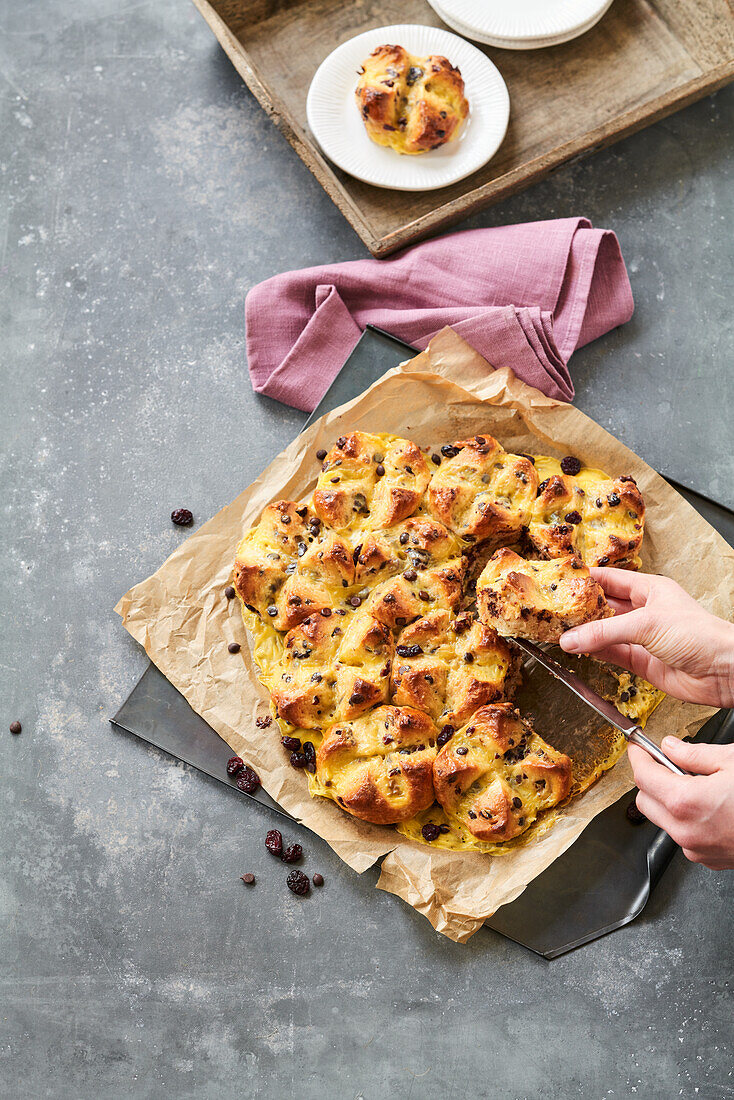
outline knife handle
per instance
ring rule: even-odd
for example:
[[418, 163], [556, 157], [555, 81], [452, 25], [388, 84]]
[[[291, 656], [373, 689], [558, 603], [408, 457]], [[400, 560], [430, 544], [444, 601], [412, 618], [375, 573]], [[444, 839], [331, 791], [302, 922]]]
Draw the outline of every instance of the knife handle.
[[651, 740], [645, 735], [639, 727], [635, 727], [629, 734], [627, 738], [628, 742], [637, 746], [645, 750], [659, 763], [678, 776], [684, 776], [689, 774], [681, 769], [669, 759], [663, 751]]

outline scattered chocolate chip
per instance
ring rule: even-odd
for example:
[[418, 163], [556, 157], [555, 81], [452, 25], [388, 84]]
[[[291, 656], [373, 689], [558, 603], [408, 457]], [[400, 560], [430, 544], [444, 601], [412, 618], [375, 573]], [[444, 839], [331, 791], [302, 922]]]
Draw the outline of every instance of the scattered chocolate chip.
[[289, 752], [297, 752], [301, 750], [301, 742], [299, 738], [288, 736], [283, 736], [281, 739], [281, 743]]
[[240, 644], [236, 642], [232, 642], [228, 644], [228, 653], [235, 654], [239, 652], [241, 648]]
[[407, 569], [404, 574], [404, 578], [410, 582], [414, 581], [417, 577], [417, 572], [413, 569]]
[[295, 869], [287, 875], [286, 883], [289, 889], [295, 894], [299, 896], [304, 896], [308, 894], [310, 890], [310, 883], [308, 878], [301, 870]]
[[260, 787], [261, 783], [260, 779], [256, 772], [250, 767], [246, 765], [240, 770], [236, 780], [236, 786], [245, 793], [252, 794]]
[[383, 464], [379, 463], [376, 467], [376, 475], [379, 477], [383, 477], [385, 474], [385, 468]]
[[465, 746], [460, 746], [455, 750], [457, 755], [464, 756], [468, 754], [468, 748]]
[[518, 456], [527, 459], [534, 467], [535, 463], [535, 459], [533, 456], [523, 453], [522, 453]]
[[272, 724], [272, 719], [270, 715], [256, 718], [255, 725], [256, 723], [257, 728], [263, 729], [268, 727]]
[[349, 599], [349, 603], [352, 607], [356, 608], [361, 605], [361, 598], [358, 596], [354, 596]]
[[294, 843], [283, 850], [281, 857], [284, 862], [291, 863], [299, 861], [302, 857], [303, 853], [301, 844]]
[[560, 467], [563, 473], [572, 476], [578, 475], [581, 469], [581, 463], [579, 459], [573, 456], [565, 456], [560, 463]]
[[281, 520], [282, 524], [287, 525], [291, 523], [291, 516], [286, 514], [281, 516]]
[[317, 872], [312, 877], [312, 882], [315, 887], [319, 888], [324, 885], [324, 876]]
[[275, 828], [267, 832], [265, 840], [265, 847], [270, 853], [276, 856], [281, 856], [283, 849], [283, 840], [281, 832]]
[[439, 827], [439, 831], [443, 834], [447, 834], [450, 832], [450, 828], [448, 824], [442, 823]]
[[423, 70], [419, 67], [415, 66], [411, 66], [408, 71], [406, 78], [406, 82], [407, 86], [412, 86], [423, 74]]
[[621, 702], [628, 702], [630, 697], [628, 691], [622, 691], [619, 697]]
[[254, 885], [256, 880], [254, 874], [250, 873], [247, 873], [241, 876], [240, 876], [242, 881], [247, 885]]
[[576, 525], [582, 522], [582, 516], [577, 510], [573, 510], [565, 515], [564, 518], [567, 524]]
[[440, 448], [442, 455], [447, 458], [451, 458], [459, 453], [459, 449], [451, 445], [447, 444]]
[[431, 461], [437, 466], [441, 464], [441, 457], [438, 453], [433, 453], [431, 457]]
[[320, 612], [321, 616], [327, 618], [331, 617], [333, 611], [329, 608], [322, 608]]
[[545, 479], [544, 481], [540, 482], [537, 492], [538, 497], [543, 493], [548, 484], [549, 479]]
[[12, 734], [17, 735], [21, 733], [22, 729], [21, 723], [15, 719], [14, 721], [10, 723], [9, 729]]
[[409, 533], [404, 531], [400, 534], [399, 541], [401, 545], [406, 545], [409, 539]]
[[237, 774], [244, 766], [244, 762], [240, 756], [233, 756], [228, 761], [226, 770], [228, 775], [233, 776]]
[[631, 685], [628, 689], [630, 698], [634, 698], [637, 694], [637, 688]]
[[230, 585], [224, 588], [224, 594], [228, 600], [235, 598], [236, 592], [234, 587]]
[[174, 510], [171, 514], [171, 519], [174, 524], [180, 526], [190, 526], [193, 522], [193, 515], [191, 511], [183, 508], [179, 508]]
[[473, 663], [475, 658], [473, 653], [466, 651], [463, 658], [466, 663]]
[[422, 827], [421, 832], [424, 839], [429, 842], [435, 841], [441, 834], [440, 828], [435, 823], [427, 823]]
[[271, 617], [276, 617], [278, 613], [278, 608], [274, 605], [270, 605], [266, 610], [268, 615]]
[[512, 804], [513, 808], [518, 809], [522, 807], [522, 800], [518, 797], [513, 797]]
[[602, 567], [607, 565], [610, 559], [607, 555], [603, 555], [603, 556], [599, 558], [599, 566], [603, 566]]
[[428, 602], [430, 599], [429, 593], [425, 590], [420, 590], [418, 593], [419, 599], [424, 602]]
[[292, 767], [299, 769], [307, 768], [307, 758], [303, 752], [295, 751], [291, 755], [289, 761]]
[[436, 742], [439, 747], [443, 747], [451, 738], [455, 732], [455, 728], [450, 725], [445, 725], [437, 736]]
[[645, 816], [639, 809], [634, 798], [633, 798], [626, 807], [626, 815], [628, 820], [634, 825], [638, 825], [648, 820]]
[[615, 493], [609, 494], [607, 499], [610, 506], [617, 506], [620, 502], [620, 497]]
[[418, 656], [422, 654], [423, 650], [420, 645], [414, 644], [416, 645], [398, 645], [396, 648], [396, 652], [399, 657], [406, 657], [410, 658]]

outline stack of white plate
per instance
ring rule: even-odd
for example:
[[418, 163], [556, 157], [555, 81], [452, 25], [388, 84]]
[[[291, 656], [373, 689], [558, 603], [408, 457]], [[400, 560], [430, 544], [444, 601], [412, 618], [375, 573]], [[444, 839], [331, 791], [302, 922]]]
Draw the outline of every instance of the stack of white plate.
[[612, 0], [429, 0], [430, 4], [445, 23], [462, 36], [487, 45], [508, 49], [536, 49], [557, 45], [582, 35], [596, 24], [611, 5]]

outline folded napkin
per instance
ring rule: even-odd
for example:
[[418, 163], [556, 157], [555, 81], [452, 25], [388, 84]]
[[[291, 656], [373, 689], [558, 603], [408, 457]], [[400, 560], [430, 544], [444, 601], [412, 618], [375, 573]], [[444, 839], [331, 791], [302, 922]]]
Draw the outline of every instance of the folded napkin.
[[628, 320], [634, 311], [631, 289], [615, 233], [593, 228], [585, 218], [570, 218], [458, 232], [419, 244], [387, 260], [370, 259], [314, 267], [275, 276], [251, 288], [245, 303], [248, 364], [254, 390], [308, 412], [315, 408], [369, 322], [422, 349], [441, 328], [450, 325], [497, 369], [509, 365], [522, 380], [554, 398], [570, 401], [575, 395], [567, 365], [572, 351]]

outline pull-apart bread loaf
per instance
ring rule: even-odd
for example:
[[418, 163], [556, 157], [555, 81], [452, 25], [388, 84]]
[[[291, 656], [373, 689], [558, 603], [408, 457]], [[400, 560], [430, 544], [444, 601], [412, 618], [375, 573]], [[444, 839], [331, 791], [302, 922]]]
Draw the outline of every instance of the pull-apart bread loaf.
[[[511, 636], [554, 642], [567, 628], [612, 614], [600, 587], [589, 575], [589, 563], [637, 567], [644, 526], [644, 502], [632, 478], [612, 479], [570, 457], [562, 460], [508, 453], [494, 437], [484, 433], [426, 452], [408, 439], [357, 431], [339, 437], [324, 456], [313, 496], [307, 502], [277, 501], [265, 507], [259, 523], [239, 542], [234, 568], [235, 587], [257, 642], [256, 659], [282, 732], [318, 746], [311, 788], [362, 820], [382, 824], [406, 823], [437, 800], [460, 831], [442, 841], [503, 842], [523, 833], [541, 812], [568, 797], [571, 761], [545, 744], [512, 707], [522, 662]], [[492, 553], [476, 584], [477, 611], [472, 610], [474, 576]], [[526, 560], [509, 547], [522, 548], [539, 560]]]

